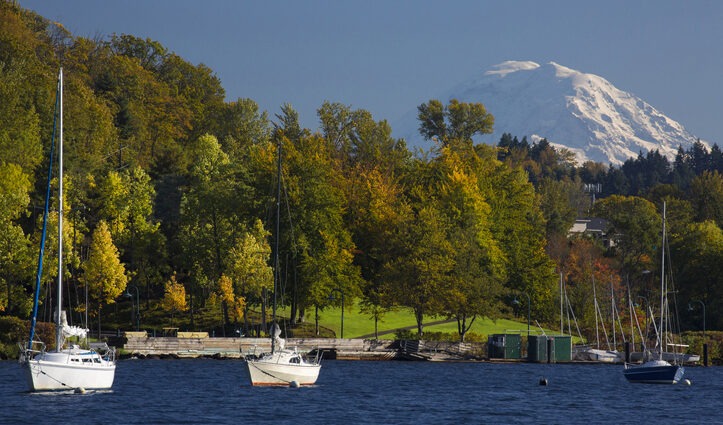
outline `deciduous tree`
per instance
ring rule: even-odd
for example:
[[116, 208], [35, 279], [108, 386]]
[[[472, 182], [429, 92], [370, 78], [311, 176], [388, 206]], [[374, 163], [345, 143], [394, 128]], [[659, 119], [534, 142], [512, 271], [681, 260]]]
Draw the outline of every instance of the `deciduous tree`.
[[105, 221], [101, 221], [93, 233], [88, 259], [82, 264], [83, 272], [82, 280], [88, 287], [90, 298], [98, 304], [95, 311], [98, 317], [99, 333], [100, 329], [101, 311], [104, 304], [113, 304], [116, 298], [121, 295], [126, 288], [128, 278], [125, 271], [125, 266], [121, 263], [118, 251], [113, 242], [108, 226]]
[[161, 307], [166, 311], [171, 313], [172, 325], [174, 322], [175, 314], [179, 312], [183, 312], [188, 310], [185, 288], [183, 284], [177, 281], [175, 272], [165, 284], [164, 296], [161, 301]]

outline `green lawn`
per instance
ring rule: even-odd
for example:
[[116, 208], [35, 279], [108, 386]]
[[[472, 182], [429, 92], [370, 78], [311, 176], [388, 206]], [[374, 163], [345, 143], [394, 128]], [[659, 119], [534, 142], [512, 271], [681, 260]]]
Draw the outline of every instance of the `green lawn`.
[[[212, 313], [197, 310], [194, 326], [190, 326], [188, 314], [177, 314], [174, 321], [159, 306], [156, 302], [152, 302], [150, 308], [142, 310], [142, 328], [159, 330], [166, 326], [176, 326], [183, 330], [208, 331], [222, 323], [220, 310]], [[486, 337], [493, 334], [512, 333], [527, 334], [526, 316], [520, 320], [477, 318], [469, 332], [478, 338], [473, 339], [486, 341]], [[406, 329], [416, 335], [416, 323], [411, 309], [400, 309], [387, 313], [378, 324], [379, 339], [393, 340], [397, 330]], [[351, 307], [347, 306], [344, 311], [344, 338], [374, 338], [374, 322], [368, 315], [360, 313], [358, 305]], [[341, 337], [341, 308], [327, 308], [319, 313], [320, 337]], [[132, 329], [130, 306], [130, 302], [118, 304], [119, 309], [105, 317], [103, 325], [111, 329]], [[454, 339], [457, 335], [457, 321], [444, 323], [444, 317], [431, 317], [425, 317], [425, 334], [436, 333], [448, 334]], [[297, 329], [297, 335], [311, 336], [315, 335], [315, 324], [314, 309], [306, 311], [304, 330]], [[532, 335], [543, 334], [536, 324], [533, 316], [530, 330]], [[558, 335], [560, 330], [545, 328], [544, 332], [548, 335]], [[289, 317], [289, 308], [281, 308], [278, 312], [280, 316]], [[258, 322], [258, 311], [253, 311], [251, 320], [252, 324]], [[572, 341], [578, 341], [577, 336]]]
[[[508, 333], [527, 334], [527, 325], [526, 320], [521, 322], [502, 318], [495, 320], [484, 318], [477, 318], [469, 332], [479, 335], [486, 335]], [[396, 330], [407, 328], [416, 334], [416, 322], [410, 309], [400, 309], [386, 314], [378, 324], [379, 339], [394, 339]], [[358, 306], [352, 308], [346, 307], [344, 311], [344, 338], [372, 337], [374, 333], [374, 322], [368, 315], [360, 313]], [[341, 337], [341, 308], [328, 308], [319, 313], [319, 326], [332, 330], [337, 337]], [[444, 317], [426, 317], [424, 331], [427, 332], [457, 334], [457, 325], [456, 321], [438, 324], [433, 323], [444, 321]], [[532, 320], [530, 328], [531, 334], [535, 335], [543, 333]], [[314, 323], [314, 315], [312, 311], [306, 315], [306, 323]], [[558, 335], [560, 330], [553, 330], [545, 328], [544, 332], [548, 335]], [[288, 315], [288, 311], [280, 310], [280, 315]]]

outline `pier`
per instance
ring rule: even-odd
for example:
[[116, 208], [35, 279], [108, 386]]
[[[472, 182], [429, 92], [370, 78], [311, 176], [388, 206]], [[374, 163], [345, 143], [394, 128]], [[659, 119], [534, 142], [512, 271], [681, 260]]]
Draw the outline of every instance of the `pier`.
[[[295, 347], [300, 351], [314, 355], [320, 351], [325, 359], [354, 360], [409, 360], [448, 361], [481, 360], [485, 349], [483, 343], [464, 343], [429, 341], [405, 341], [362, 339], [323, 338], [287, 338], [286, 343], [287, 347]], [[178, 332], [173, 336], [150, 337], [145, 331], [139, 332], [126, 332], [123, 337], [113, 343], [123, 350], [124, 356], [133, 357], [166, 357], [189, 358], [211, 357], [216, 358], [244, 358], [249, 355], [257, 355], [271, 351], [271, 340], [267, 338], [229, 337], [211, 337], [205, 332]]]

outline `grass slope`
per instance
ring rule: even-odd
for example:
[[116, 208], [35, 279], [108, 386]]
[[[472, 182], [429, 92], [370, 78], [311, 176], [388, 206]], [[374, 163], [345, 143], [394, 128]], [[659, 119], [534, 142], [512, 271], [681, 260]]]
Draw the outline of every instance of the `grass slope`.
[[[416, 333], [416, 322], [411, 311], [407, 309], [400, 309], [386, 314], [378, 323], [378, 329], [379, 339], [394, 339], [396, 330], [405, 329]], [[373, 338], [374, 332], [374, 321], [367, 315], [360, 313], [356, 306], [352, 308], [344, 308], [344, 338]], [[494, 320], [487, 318], [477, 318], [469, 332], [479, 335], [487, 335], [505, 333], [527, 333], [527, 323], [502, 318]], [[319, 325], [332, 330], [337, 337], [341, 337], [341, 308], [328, 308], [319, 312]], [[457, 324], [455, 320], [447, 321], [442, 317], [427, 317], [424, 321], [424, 332], [458, 334]], [[541, 329], [532, 323], [530, 329], [530, 334], [542, 334]], [[543, 329], [547, 335], [558, 335], [560, 330]], [[313, 314], [307, 314], [307, 323], [315, 321]], [[281, 310], [280, 314], [287, 315], [288, 311]]]

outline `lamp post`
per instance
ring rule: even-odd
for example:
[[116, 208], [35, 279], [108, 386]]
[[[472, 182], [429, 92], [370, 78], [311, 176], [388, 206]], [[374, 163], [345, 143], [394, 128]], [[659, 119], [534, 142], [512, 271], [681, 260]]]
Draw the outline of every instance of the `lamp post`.
[[[127, 290], [124, 296], [131, 299], [132, 303], [132, 321], [135, 322], [136, 327], [136, 331], [139, 331], [140, 327], [140, 317], [139, 294], [139, 289], [135, 286], [131, 285], [125, 289]], [[134, 288], [136, 295], [136, 300], [134, 304], [133, 300], [133, 295], [129, 292], [128, 288]]]
[[[527, 309], [527, 333], [529, 339], [530, 331], [530, 308], [531, 302], [529, 294], [526, 293], [528, 292], [523, 292], [526, 296], [528, 300]], [[513, 299], [513, 304], [519, 305], [521, 301], [519, 301], [516, 296], [514, 300]]]
[[333, 301], [334, 299], [334, 292], [337, 291], [340, 293], [341, 297], [341, 328], [340, 333], [342, 340], [344, 337], [344, 293], [341, 289], [337, 288], [333, 288], [329, 296], [329, 299]]
[[704, 342], [706, 338], [706, 320], [705, 305], [703, 301], [699, 300], [692, 300], [688, 303], [688, 310], [691, 311], [693, 310], [693, 306], [690, 303], [695, 302], [700, 303], [702, 307], [703, 319], [703, 338]]

